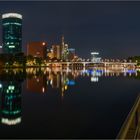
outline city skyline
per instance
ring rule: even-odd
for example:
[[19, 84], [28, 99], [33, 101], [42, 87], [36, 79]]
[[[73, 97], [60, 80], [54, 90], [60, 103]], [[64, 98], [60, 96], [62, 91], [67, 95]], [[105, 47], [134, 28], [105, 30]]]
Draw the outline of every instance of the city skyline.
[[[139, 18], [140, 14], [140, 10], [139, 5], [135, 2], [97, 2], [93, 1], [89, 2], [75, 2], [71, 1], [67, 2], [50, 2], [46, 1], [38, 2], [19, 2], [0, 2], [0, 9], [1, 14], [10, 12], [14, 12], [19, 13], [23, 15], [23, 51], [26, 52], [26, 47], [28, 42], [33, 41], [44, 41], [48, 42], [49, 46], [55, 43], [60, 43], [60, 39], [63, 34], [65, 37], [66, 43], [68, 43], [70, 47], [75, 48], [78, 55], [85, 58], [90, 58], [90, 51], [98, 51], [103, 58], [125, 58], [131, 56], [139, 55], [140, 47], [139, 49], [140, 42], [139, 38], [140, 30], [139, 24], [140, 22]], [[2, 27], [0, 27], [0, 31], [2, 31]], [[0, 44], [2, 41], [0, 38]]]
[[86, 138], [91, 139], [140, 139], [140, 85], [140, 30], [140, 2], [120, 1], [41, 1], [24, 1], [4, 1], [0, 2], [0, 94], [1, 98], [0, 109], [0, 131], [1, 133], [0, 138], [24, 139], [28, 138], [35, 139], [57, 138], [80, 139]]

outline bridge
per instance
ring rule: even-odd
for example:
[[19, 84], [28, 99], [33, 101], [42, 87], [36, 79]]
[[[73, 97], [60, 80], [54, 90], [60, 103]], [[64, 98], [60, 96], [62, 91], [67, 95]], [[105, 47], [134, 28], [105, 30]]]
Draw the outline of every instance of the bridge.
[[96, 63], [89, 61], [90, 62], [85, 61], [73, 62], [59, 62], [55, 61], [57, 62], [47, 62], [47, 64], [45, 65], [50, 66], [68, 66], [66, 67], [75, 66], [80, 67], [80, 66], [84, 67], [89, 66], [95, 66], [110, 67], [124, 67], [122, 68], [127, 67], [134, 67], [132, 68], [136, 67], [137, 63], [129, 62], [104, 62]]

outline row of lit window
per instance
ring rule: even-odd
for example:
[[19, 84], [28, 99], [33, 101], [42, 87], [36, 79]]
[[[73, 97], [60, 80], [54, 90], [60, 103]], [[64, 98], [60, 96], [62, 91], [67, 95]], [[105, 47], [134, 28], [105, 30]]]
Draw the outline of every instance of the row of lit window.
[[5, 39], [16, 39], [21, 40], [21, 38], [14, 37], [12, 36], [7, 36], [9, 37], [5, 37]]
[[4, 26], [9, 25], [17, 25], [21, 26], [23, 24], [19, 23], [15, 23], [17, 22], [11, 23], [12, 22], [8, 23], [3, 23]]

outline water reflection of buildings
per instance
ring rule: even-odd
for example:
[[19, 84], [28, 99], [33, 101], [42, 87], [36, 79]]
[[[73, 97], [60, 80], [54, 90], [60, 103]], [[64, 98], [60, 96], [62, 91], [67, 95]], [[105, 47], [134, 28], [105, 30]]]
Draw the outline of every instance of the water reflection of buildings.
[[35, 93], [43, 93], [47, 92], [48, 85], [49, 86], [53, 87], [51, 88], [59, 89], [59, 92], [60, 90], [62, 96], [64, 96], [64, 92], [68, 89], [69, 86], [75, 85], [75, 79], [80, 76], [85, 77], [83, 76], [87, 76], [90, 77], [90, 81], [93, 82], [99, 82], [99, 78], [103, 76], [107, 77], [116, 76], [122, 76], [120, 75], [127, 76], [131, 76], [135, 75], [136, 77], [137, 73], [136, 70], [132, 70], [124, 69], [113, 71], [115, 70], [109, 69], [99, 69], [97, 68], [85, 70], [64, 70], [54, 69], [56, 70], [48, 69], [49, 68], [40, 70], [42, 72], [41, 76], [37, 76], [39, 72], [39, 71], [39, 69], [30, 69], [26, 71], [27, 73], [27, 75], [32, 75], [31, 78], [27, 79], [27, 89], [32, 92]]
[[33, 69], [34, 73], [33, 71], [32, 75], [33, 73], [32, 78], [28, 79], [27, 80], [27, 90], [30, 91], [34, 93], [43, 93], [47, 92], [47, 87], [49, 87], [49, 86], [54, 89], [58, 89], [60, 92], [62, 97], [64, 96], [64, 92], [68, 89], [68, 86], [71, 86], [75, 84], [75, 80], [74, 80], [75, 78], [73, 74], [74, 73], [69, 72], [59, 71], [47, 71], [41, 76], [36, 76], [36, 69]]
[[100, 78], [103, 76], [107, 78], [113, 76], [127, 76], [137, 78], [135, 77], [140, 77], [140, 71], [139, 73], [134, 69], [128, 70], [130, 69], [124, 69], [113, 71], [115, 70], [109, 69], [100, 69], [96, 68], [85, 70], [69, 70], [71, 69], [61, 70], [57, 69], [53, 70], [48, 68], [44, 68], [38, 69], [34, 68], [34, 69], [29, 68], [28, 70], [27, 68], [24, 74], [24, 70], [15, 69], [11, 71], [5, 70], [0, 70], [0, 76], [1, 80], [0, 84], [1, 100], [1, 123], [7, 125], [15, 125], [20, 123], [21, 121], [21, 92], [22, 88], [21, 83], [22, 82], [24, 78], [26, 78], [27, 84], [27, 90], [28, 90], [34, 93], [45, 93], [47, 92], [47, 88], [50, 87], [54, 89], [57, 89], [61, 95], [62, 99], [67, 92], [66, 92], [69, 88], [71, 86], [75, 85], [76, 81], [75, 79], [79, 77], [83, 78], [84, 77], [89, 77], [91, 82], [99, 82]]
[[40, 77], [34, 76], [36, 77], [33, 77], [29, 79], [27, 79], [27, 90], [28, 90], [35, 93], [44, 93], [46, 90], [45, 81], [44, 76], [38, 76]]
[[21, 89], [22, 91], [21, 83], [18, 81], [14, 80], [11, 80], [7, 81], [2, 81], [0, 85], [1, 93], [1, 123], [7, 125], [15, 125], [20, 123], [21, 121]]
[[109, 69], [105, 69], [104, 74], [107, 78], [108, 75], [109, 77], [116, 76], [122, 76], [120, 75], [125, 76], [137, 76], [137, 70], [135, 69], [125, 69], [124, 67], [124, 69], [113, 71], [115, 70]]

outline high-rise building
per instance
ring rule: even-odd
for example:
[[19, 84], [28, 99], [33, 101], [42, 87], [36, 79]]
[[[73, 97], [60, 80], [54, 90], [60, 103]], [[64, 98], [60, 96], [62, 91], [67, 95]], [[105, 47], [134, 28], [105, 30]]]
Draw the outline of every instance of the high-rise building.
[[22, 52], [22, 15], [17, 13], [7, 13], [2, 15], [2, 34], [3, 46], [2, 44], [3, 48], [3, 53], [8, 54], [14, 54]]
[[91, 52], [91, 61], [94, 63], [100, 63], [101, 61], [101, 57], [99, 57], [99, 52]]
[[52, 45], [53, 57], [57, 59], [61, 59], [61, 46], [59, 45]]
[[64, 40], [64, 36], [62, 36], [61, 41], [61, 49], [62, 47], [61, 52], [61, 58], [63, 61], [64, 57], [64, 51], [65, 45]]
[[64, 36], [62, 36], [61, 43], [61, 49], [62, 47], [61, 52], [61, 59], [65, 61], [66, 59], [67, 61], [68, 53], [68, 44], [65, 44], [64, 40]]
[[75, 55], [75, 49], [73, 48], [69, 48], [68, 51], [68, 60], [70, 60], [70, 61], [74, 59]]
[[31, 42], [27, 44], [27, 55], [32, 55], [33, 57], [46, 58], [47, 54], [47, 43], [45, 42]]

